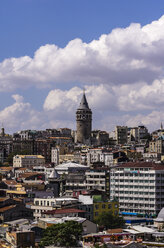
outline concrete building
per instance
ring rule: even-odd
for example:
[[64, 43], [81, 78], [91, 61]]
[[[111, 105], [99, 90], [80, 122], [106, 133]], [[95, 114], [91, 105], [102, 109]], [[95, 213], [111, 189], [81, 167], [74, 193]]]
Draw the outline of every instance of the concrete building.
[[75, 221], [82, 224], [83, 231], [82, 234], [83, 235], [90, 233], [94, 233], [97, 232], [97, 225], [94, 223], [90, 221], [85, 218], [79, 217], [64, 217], [60, 218], [43, 218], [39, 219], [38, 226], [45, 229], [49, 226], [56, 224], [62, 223], [70, 221]]
[[102, 148], [92, 148], [94, 149], [89, 149], [87, 153], [87, 162], [88, 166], [92, 165], [92, 164], [100, 162], [100, 163], [104, 163], [105, 166], [110, 166], [116, 163], [123, 162], [121, 161], [126, 161], [127, 159], [126, 155], [124, 151], [117, 151], [111, 152], [110, 150]]
[[110, 195], [111, 199], [117, 198], [119, 202], [120, 212], [143, 214], [152, 215], [156, 216], [159, 212], [164, 206], [164, 198], [163, 194], [164, 190], [164, 166], [160, 164], [156, 164], [151, 162], [135, 162], [137, 163], [131, 162], [133, 163], [126, 163], [119, 166], [111, 169], [110, 178]]
[[17, 155], [13, 157], [13, 167], [17, 167], [32, 168], [34, 166], [44, 165], [45, 163], [45, 158], [41, 155]]
[[105, 131], [97, 130], [93, 130], [91, 134], [92, 138], [92, 144], [99, 146], [108, 145], [109, 143], [109, 133], [108, 133]]
[[79, 143], [86, 144], [90, 144], [91, 140], [92, 121], [92, 112], [88, 105], [88, 103], [84, 92], [82, 98], [82, 99], [80, 103], [79, 107], [76, 112], [76, 123], [77, 127], [76, 142]]
[[101, 167], [97, 168], [93, 168], [88, 171], [85, 173], [86, 177], [86, 189], [89, 190], [94, 190], [94, 189], [106, 192], [106, 193], [109, 197], [109, 168], [106, 168]]
[[35, 198], [34, 199], [34, 204], [29, 207], [34, 210], [34, 218], [38, 219], [39, 218], [43, 216], [45, 211], [53, 210], [54, 209], [58, 208], [67, 207], [71, 206], [72, 207], [77, 205], [78, 203], [78, 199], [67, 197], [62, 197], [56, 198], [48, 196], [49, 197]]
[[59, 148], [53, 147], [52, 146], [51, 153], [51, 163], [55, 163], [53, 164], [57, 165], [59, 164]]
[[119, 205], [118, 201], [110, 201], [108, 197], [100, 191], [92, 191], [91, 194], [87, 195], [88, 194], [80, 195], [79, 196], [79, 202], [81, 202], [81, 205], [80, 203], [79, 208], [86, 211], [87, 213], [86, 217], [90, 220], [96, 220], [101, 214], [105, 212], [105, 213], [112, 212], [113, 215], [117, 216], [119, 213]]
[[142, 126], [134, 127], [130, 128], [130, 140], [133, 141], [139, 142], [143, 139], [148, 135], [148, 129], [146, 127], [141, 125]]
[[10, 228], [12, 229], [6, 232], [6, 240], [13, 246], [11, 247], [17, 248], [21, 247], [22, 248], [31, 247], [35, 247], [35, 233], [33, 231], [27, 230], [19, 230], [19, 228], [18, 228], [15, 230], [14, 228]]
[[126, 144], [127, 142], [128, 127], [126, 126], [117, 126], [116, 125], [115, 130], [116, 144]]
[[150, 141], [149, 144], [149, 152], [152, 153], [164, 154], [164, 136], [162, 136], [160, 137], [155, 140]]

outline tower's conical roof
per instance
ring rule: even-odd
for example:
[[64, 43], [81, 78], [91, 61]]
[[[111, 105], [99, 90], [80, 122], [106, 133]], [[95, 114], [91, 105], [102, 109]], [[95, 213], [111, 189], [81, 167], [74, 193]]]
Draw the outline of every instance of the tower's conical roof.
[[83, 92], [83, 95], [78, 109], [89, 109], [88, 103], [85, 95], [85, 92]]
[[49, 179], [58, 179], [60, 177], [56, 170], [54, 169], [51, 173], [49, 177]]

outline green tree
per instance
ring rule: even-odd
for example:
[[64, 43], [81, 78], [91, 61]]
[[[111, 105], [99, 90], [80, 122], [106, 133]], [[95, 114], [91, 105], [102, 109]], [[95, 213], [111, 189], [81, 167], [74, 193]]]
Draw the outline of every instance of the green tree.
[[73, 247], [77, 245], [77, 243], [81, 236], [82, 232], [82, 224], [80, 224], [74, 221], [68, 221], [68, 222], [60, 224], [56, 224], [51, 226], [46, 229], [43, 235], [43, 237], [40, 243], [40, 246], [43, 247], [50, 245], [62, 246], [69, 247]]
[[106, 229], [121, 228], [124, 226], [125, 222], [123, 218], [124, 217], [116, 216], [115, 216], [111, 213], [113, 212], [109, 212], [105, 213], [105, 212], [100, 215], [99, 216], [96, 220], [96, 223], [100, 226], [102, 226], [106, 228]]

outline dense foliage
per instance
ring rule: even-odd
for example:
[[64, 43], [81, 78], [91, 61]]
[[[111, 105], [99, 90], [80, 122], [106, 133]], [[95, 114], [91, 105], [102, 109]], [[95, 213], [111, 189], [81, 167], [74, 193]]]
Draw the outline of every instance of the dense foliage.
[[122, 228], [123, 227], [125, 222], [123, 218], [124, 217], [116, 216], [115, 216], [111, 213], [113, 212], [109, 212], [105, 213], [105, 212], [100, 215], [99, 216], [96, 220], [96, 223], [100, 226], [102, 226], [107, 229], [120, 228]]
[[43, 247], [50, 245], [54, 245], [64, 247], [72, 247], [76, 246], [81, 236], [82, 232], [82, 224], [80, 224], [74, 221], [68, 221], [68, 222], [60, 224], [56, 224], [51, 226], [46, 229], [43, 235], [43, 237], [40, 243], [40, 246]]

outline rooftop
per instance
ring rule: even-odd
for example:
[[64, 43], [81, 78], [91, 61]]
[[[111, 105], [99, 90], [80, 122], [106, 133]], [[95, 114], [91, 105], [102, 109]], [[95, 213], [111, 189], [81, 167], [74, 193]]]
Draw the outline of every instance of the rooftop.
[[16, 156], [23, 158], [33, 159], [42, 158], [44, 159], [45, 158], [41, 155], [16, 155], [14, 158], [18, 157]]
[[9, 205], [11, 206], [6, 206], [2, 208], [0, 208], [0, 213], [2, 213], [16, 207], [16, 205]]
[[119, 168], [149, 168], [153, 170], [164, 170], [164, 165], [162, 164], [158, 164], [151, 162], [127, 162], [129, 163], [124, 163], [116, 167]]
[[84, 165], [71, 162], [67, 162], [67, 163], [60, 164], [55, 167], [55, 169], [60, 170], [61, 169], [76, 168], [87, 168], [85, 169], [90, 168], [88, 166]]
[[62, 209], [50, 210], [43, 213], [46, 214], [55, 214], [53, 215], [58, 214], [73, 213], [82, 213], [86, 212], [83, 210], [71, 208], [67, 208], [69, 209]]

